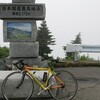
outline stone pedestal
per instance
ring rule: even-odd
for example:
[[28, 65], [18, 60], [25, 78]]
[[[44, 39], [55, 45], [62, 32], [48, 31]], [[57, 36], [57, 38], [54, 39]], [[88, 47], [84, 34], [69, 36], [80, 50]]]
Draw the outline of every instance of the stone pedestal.
[[[9, 56], [10, 57], [6, 58], [6, 64], [10, 66], [12, 65], [13, 60], [18, 60], [23, 59], [25, 63], [28, 63], [30, 65], [40, 65], [41, 63], [41, 57], [39, 57], [39, 45], [37, 41], [36, 42], [37, 36], [37, 29], [36, 20], [37, 19], [39, 20], [42, 18], [43, 19], [45, 15], [45, 8], [43, 4], [38, 5], [35, 4], [35, 0], [12, 0], [12, 5], [14, 4], [16, 6], [15, 8], [10, 6], [9, 7], [13, 10], [8, 12], [8, 13], [10, 12], [11, 18], [9, 17], [5, 18], [3, 24], [3, 34], [4, 42], [10, 42], [10, 47]], [[35, 17], [36, 14], [37, 18], [36, 19], [35, 18], [32, 18], [32, 13]], [[20, 14], [25, 14], [28, 13], [28, 15], [22, 15]], [[14, 14], [18, 14], [15, 16], [14, 18]], [[5, 9], [7, 9], [5, 5]], [[5, 10], [4, 11], [5, 13]], [[42, 15], [44, 16], [41, 16]]]
[[33, 43], [29, 42], [18, 42], [20, 43], [16, 42], [18, 43], [14, 42], [15, 43], [10, 43], [10, 53], [9, 51], [10, 57], [24, 57], [28, 58], [29, 57], [34, 57], [32, 58], [37, 57], [39, 56], [39, 46], [38, 42], [31, 42]]

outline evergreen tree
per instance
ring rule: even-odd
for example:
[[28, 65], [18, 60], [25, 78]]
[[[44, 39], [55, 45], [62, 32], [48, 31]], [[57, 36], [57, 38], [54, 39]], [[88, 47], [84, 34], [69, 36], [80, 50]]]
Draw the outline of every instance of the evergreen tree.
[[82, 42], [81, 37], [81, 33], [80, 31], [78, 35], [77, 33], [75, 40], [72, 40], [71, 43], [74, 44], [81, 44]]
[[[79, 32], [76, 36], [75, 40], [72, 40], [71, 43], [74, 44], [81, 44], [82, 43], [81, 36], [81, 32]], [[68, 57], [73, 60], [75, 59], [75, 52], [71, 52], [67, 53]], [[78, 55], [80, 53], [77, 53], [77, 57]]]
[[43, 57], [44, 59], [48, 59], [49, 57], [48, 53], [49, 54], [54, 50], [51, 50], [49, 46], [51, 45], [55, 45], [55, 37], [54, 39], [52, 34], [51, 36], [51, 33], [48, 28], [46, 22], [47, 21], [42, 21], [41, 25], [38, 29], [38, 33], [37, 40], [39, 43], [39, 55]]

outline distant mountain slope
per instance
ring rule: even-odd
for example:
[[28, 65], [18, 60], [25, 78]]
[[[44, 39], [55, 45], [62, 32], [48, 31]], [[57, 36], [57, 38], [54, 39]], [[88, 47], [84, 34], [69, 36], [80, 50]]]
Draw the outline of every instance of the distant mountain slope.
[[27, 31], [25, 31], [18, 29], [10, 27], [8, 27], [7, 30], [7, 37], [10, 38], [23, 38], [21, 39], [26, 38], [32, 37], [31, 36], [31, 32]]

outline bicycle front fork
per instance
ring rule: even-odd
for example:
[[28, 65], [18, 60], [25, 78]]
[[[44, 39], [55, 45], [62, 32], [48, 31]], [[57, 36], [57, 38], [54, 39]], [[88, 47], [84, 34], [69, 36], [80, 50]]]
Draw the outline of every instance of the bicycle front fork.
[[15, 88], [19, 89], [19, 87], [23, 84], [26, 73], [26, 71], [23, 71], [22, 74], [21, 80], [19, 82], [17, 87]]

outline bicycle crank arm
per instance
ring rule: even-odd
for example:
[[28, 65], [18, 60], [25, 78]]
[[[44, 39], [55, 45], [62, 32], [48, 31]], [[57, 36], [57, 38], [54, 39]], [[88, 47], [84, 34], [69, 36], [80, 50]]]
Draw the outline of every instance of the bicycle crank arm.
[[47, 90], [51, 87], [51, 83], [49, 86], [45, 88], [46, 89], [41, 91], [37, 94], [39, 97], [40, 94]]

